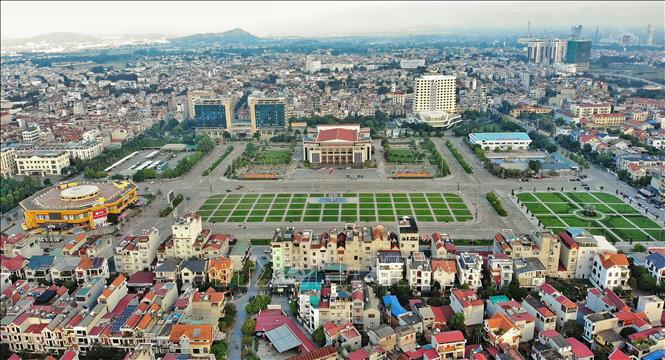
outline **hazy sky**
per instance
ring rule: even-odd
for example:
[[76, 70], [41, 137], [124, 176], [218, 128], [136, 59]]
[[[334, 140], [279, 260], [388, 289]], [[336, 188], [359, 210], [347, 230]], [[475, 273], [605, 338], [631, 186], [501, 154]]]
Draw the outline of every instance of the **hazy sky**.
[[533, 29], [538, 32], [545, 28], [567, 27], [582, 23], [586, 29], [606, 26], [621, 27], [654, 25], [656, 29], [664, 29], [665, 1], [643, 2], [398, 2], [155, 2], [124, 1], [120, 2], [17, 2], [1, 1], [1, 34], [3, 38], [27, 37], [52, 32], [74, 32], [93, 35], [143, 34], [152, 33], [171, 35], [184, 35], [207, 32], [219, 32], [238, 27], [261, 36], [316, 36], [334, 34], [360, 34], [384, 32], [419, 31], [467, 28], [526, 28], [527, 21], [531, 20]]

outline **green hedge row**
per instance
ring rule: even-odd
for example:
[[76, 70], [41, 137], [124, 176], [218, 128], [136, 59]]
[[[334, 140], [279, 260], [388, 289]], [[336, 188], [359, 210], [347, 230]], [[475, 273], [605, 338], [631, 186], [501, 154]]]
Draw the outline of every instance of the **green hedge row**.
[[498, 215], [502, 217], [506, 217], [507, 216], [507, 212], [503, 207], [500, 200], [497, 195], [493, 192], [489, 192], [485, 195], [487, 199], [490, 204], [494, 208]]
[[159, 215], [161, 217], [165, 217], [171, 214], [175, 207], [177, 207], [183, 200], [183, 195], [179, 194], [174, 198], [173, 202], [173, 206], [168, 206], [165, 208], [160, 210]]
[[202, 176], [206, 176], [210, 174], [229, 154], [234, 150], [234, 146], [229, 146], [223, 154], [216, 160], [212, 163], [210, 167], [205, 170], [202, 174]]
[[470, 166], [466, 161], [462, 155], [456, 148], [449, 140], [446, 140], [446, 146], [451, 152], [461, 166], [467, 174], [472, 174], [473, 170]]

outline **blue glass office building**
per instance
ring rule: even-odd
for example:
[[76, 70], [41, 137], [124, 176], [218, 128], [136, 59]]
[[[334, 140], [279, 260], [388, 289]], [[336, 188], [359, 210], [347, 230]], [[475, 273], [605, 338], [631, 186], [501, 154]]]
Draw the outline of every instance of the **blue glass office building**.
[[567, 45], [566, 59], [566, 63], [571, 64], [589, 64], [591, 56], [591, 50], [592, 44], [590, 40], [568, 40]]
[[195, 104], [195, 121], [196, 127], [201, 128], [226, 128], [226, 109], [225, 105], [219, 104]]
[[285, 109], [284, 104], [255, 104], [255, 110], [256, 128], [273, 128], [284, 127], [286, 126], [285, 115]]

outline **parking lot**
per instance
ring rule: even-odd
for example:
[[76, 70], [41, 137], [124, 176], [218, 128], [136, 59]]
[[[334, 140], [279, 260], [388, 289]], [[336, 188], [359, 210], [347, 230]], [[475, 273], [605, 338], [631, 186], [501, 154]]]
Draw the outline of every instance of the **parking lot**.
[[119, 174], [125, 176], [130, 176], [134, 174], [141, 165], [145, 164], [149, 161], [151, 161], [150, 165], [155, 162], [158, 162], [158, 165], [151, 168], [159, 167], [162, 163], [168, 163], [161, 169], [171, 168], [175, 167], [178, 162], [183, 158], [191, 154], [191, 152], [184, 151], [180, 152], [171, 152], [159, 151], [148, 159], [148, 156], [152, 154], [157, 150], [140, 150], [138, 153], [110, 171], [110, 175]]

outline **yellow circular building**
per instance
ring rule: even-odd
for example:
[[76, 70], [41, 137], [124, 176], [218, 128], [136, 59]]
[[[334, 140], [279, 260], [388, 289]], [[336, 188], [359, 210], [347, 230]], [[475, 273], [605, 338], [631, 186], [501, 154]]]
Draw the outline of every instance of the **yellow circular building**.
[[20, 205], [23, 209], [25, 218], [25, 228], [30, 229], [42, 227], [51, 227], [61, 229], [76, 227], [83, 227], [89, 229], [94, 229], [119, 220], [124, 210], [138, 199], [138, 190], [135, 184], [129, 181], [100, 181], [80, 183], [76, 182], [64, 183], [43, 189], [21, 202]]

